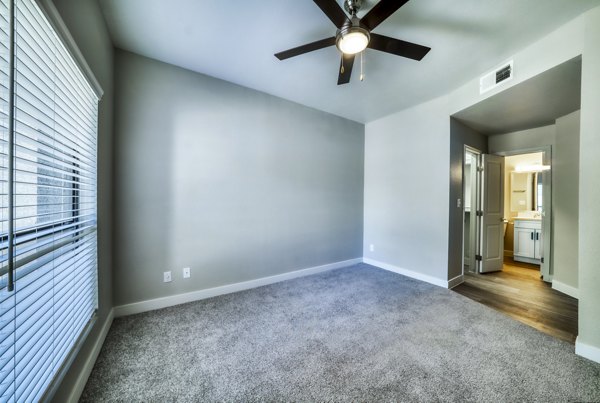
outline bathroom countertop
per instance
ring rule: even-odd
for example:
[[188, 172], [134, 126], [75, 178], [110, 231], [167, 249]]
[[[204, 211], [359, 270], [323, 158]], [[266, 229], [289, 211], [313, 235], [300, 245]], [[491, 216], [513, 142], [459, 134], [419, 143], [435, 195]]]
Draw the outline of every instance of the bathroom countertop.
[[516, 217], [511, 220], [513, 221], [541, 221], [542, 218], [534, 218], [520, 217]]

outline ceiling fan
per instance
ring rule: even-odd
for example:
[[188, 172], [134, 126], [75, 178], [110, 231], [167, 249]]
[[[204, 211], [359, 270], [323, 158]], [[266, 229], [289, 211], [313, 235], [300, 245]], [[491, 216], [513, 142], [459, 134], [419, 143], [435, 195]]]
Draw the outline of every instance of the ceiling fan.
[[350, 16], [345, 13], [335, 0], [313, 0], [338, 29], [335, 36], [320, 40], [274, 54], [279, 60], [283, 60], [334, 45], [342, 52], [337, 85], [349, 83], [355, 57], [359, 53], [368, 48], [420, 61], [432, 48], [373, 33], [372, 30], [404, 5], [409, 0], [380, 0], [361, 20], [356, 16], [362, 4], [362, 0], [344, 0], [344, 7]]

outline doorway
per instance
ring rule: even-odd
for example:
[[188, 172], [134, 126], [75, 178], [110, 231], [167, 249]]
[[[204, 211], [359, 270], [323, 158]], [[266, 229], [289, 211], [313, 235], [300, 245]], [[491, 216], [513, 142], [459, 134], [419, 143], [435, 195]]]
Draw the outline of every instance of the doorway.
[[552, 206], [551, 149], [548, 145], [538, 149], [506, 152], [500, 152], [494, 155], [481, 154], [478, 150], [465, 146], [465, 153], [463, 161], [463, 273], [489, 273], [503, 270], [503, 264], [508, 263], [520, 262], [537, 268], [543, 281], [550, 283], [552, 279], [551, 264]]
[[[450, 164], [450, 228], [448, 281], [454, 290], [554, 336], [573, 342], [577, 334], [578, 209], [579, 125], [581, 58], [575, 58], [455, 113], [451, 117]], [[560, 94], [555, 103], [549, 101], [548, 94]], [[519, 158], [531, 158], [536, 160], [514, 162]]]
[[[545, 152], [538, 151], [519, 154], [513, 154], [505, 157], [505, 192], [504, 215], [505, 219], [504, 250], [504, 263], [521, 263], [521, 267], [529, 268], [538, 271], [540, 278], [547, 282], [551, 282], [552, 274], [550, 268], [551, 242], [543, 242], [551, 236], [551, 212], [550, 207], [551, 197], [544, 197], [544, 190], [550, 190], [546, 193], [551, 194], [551, 189], [547, 189], [543, 182], [549, 182], [551, 187], [551, 180], [543, 180], [551, 175], [551, 165], [544, 164]], [[548, 216], [548, 220], [543, 219]]]

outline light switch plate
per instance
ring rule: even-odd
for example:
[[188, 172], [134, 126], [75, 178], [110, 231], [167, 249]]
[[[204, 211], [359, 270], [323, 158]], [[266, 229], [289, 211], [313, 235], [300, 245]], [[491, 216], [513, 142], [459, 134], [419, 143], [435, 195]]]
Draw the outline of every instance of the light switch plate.
[[191, 276], [191, 268], [187, 267], [185, 268], [183, 268], [183, 278], [190, 278]]

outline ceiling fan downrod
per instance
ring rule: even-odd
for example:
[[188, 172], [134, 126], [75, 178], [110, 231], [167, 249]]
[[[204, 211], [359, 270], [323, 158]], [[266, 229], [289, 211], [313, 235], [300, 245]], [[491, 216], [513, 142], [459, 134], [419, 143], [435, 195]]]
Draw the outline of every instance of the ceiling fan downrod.
[[362, 0], [344, 0], [344, 8], [350, 15], [354, 17], [362, 6]]

